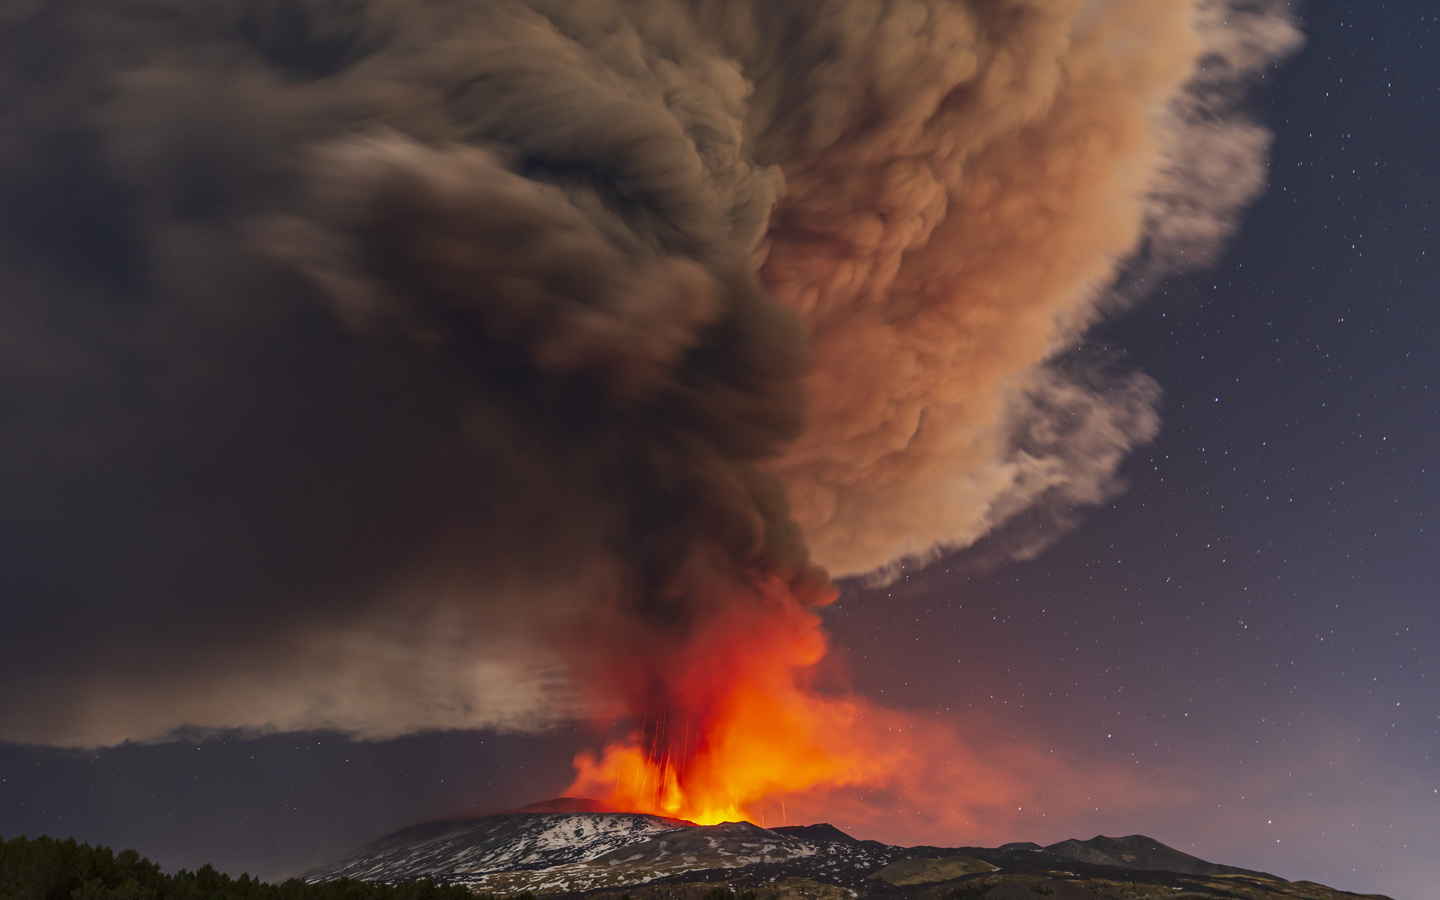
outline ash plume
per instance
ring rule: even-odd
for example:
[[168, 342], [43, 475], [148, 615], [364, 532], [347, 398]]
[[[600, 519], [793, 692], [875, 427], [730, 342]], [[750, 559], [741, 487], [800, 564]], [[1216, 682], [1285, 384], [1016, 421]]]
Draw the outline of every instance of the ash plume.
[[1267, 134], [1241, 113], [1246, 85], [1299, 41], [1282, 4], [1211, 0], [816, 0], [809, 2], [687, 0], [78, 0], [0, 10], [0, 590], [7, 627], [0, 631], [0, 740], [91, 747], [212, 730], [334, 729], [365, 739], [452, 728], [540, 729], [561, 719], [666, 709], [686, 649], [716, 627], [789, 616], [800, 631], [831, 594], [827, 575], [871, 574], [969, 544], [1024, 515], [1055, 522], [1116, 492], [1119, 461], [1157, 431], [1159, 387], [1144, 376], [1069, 353], [1100, 314], [1139, 297], [1113, 287], [1124, 266], [1157, 277], [1213, 255], [1262, 185]]

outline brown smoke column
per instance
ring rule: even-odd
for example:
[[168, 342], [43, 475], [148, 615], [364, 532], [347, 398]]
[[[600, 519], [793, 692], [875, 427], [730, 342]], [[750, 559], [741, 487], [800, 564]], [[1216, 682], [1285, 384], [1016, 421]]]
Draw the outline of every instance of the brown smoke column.
[[[3, 459], [38, 476], [6, 475], [5, 496], [46, 534], [73, 534], [95, 574], [73, 584], [36, 562], [9, 586], [39, 605], [48, 592], [123, 621], [123, 651], [99, 642], [24, 665], [29, 690], [0, 707], [0, 739], [81, 746], [163, 738], [175, 730], [333, 728], [364, 739], [445, 728], [539, 728], [569, 717], [665, 711], [668, 663], [651, 653], [681, 651], [778, 582], [808, 607], [830, 596], [826, 573], [884, 575], [898, 563], [969, 545], [1024, 513], [1057, 520], [1120, 489], [1113, 473], [1127, 452], [1156, 434], [1159, 389], [1150, 379], [1066, 356], [1091, 322], [1126, 299], [1110, 289], [1123, 264], [1155, 275], [1204, 260], [1262, 185], [1266, 134], [1235, 111], [1248, 78], [1297, 44], [1282, 7], [1201, 0], [828, 0], [824, 2], [506, 2], [249, 0], [205, 6], [137, 0], [21, 9], [0, 19], [6, 47], [63, 47], [53, 65], [23, 58], [4, 72], [1, 283], [13, 298], [2, 320], [6, 382], [31, 393]], [[102, 523], [90, 531], [47, 522], [72, 513]], [[98, 415], [75, 397], [114, 396]], [[94, 231], [76, 246], [75, 220]]]

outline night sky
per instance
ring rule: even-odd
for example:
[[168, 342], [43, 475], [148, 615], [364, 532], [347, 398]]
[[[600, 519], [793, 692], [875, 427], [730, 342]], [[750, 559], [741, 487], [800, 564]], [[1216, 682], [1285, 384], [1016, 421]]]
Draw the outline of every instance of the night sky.
[[[1156, 795], [1142, 804], [1098, 795], [1092, 812], [1054, 823], [1038, 813], [1008, 839], [1048, 841], [1140, 832], [1206, 859], [1408, 900], [1430, 896], [1440, 874], [1440, 486], [1440, 302], [1440, 249], [1434, 226], [1440, 195], [1440, 17], [1430, 1], [1355, 3], [1314, 0], [1303, 6], [1305, 49], [1272, 72], [1253, 96], [1258, 118], [1275, 130], [1268, 189], [1213, 267], [1164, 282], [1140, 307], [1100, 326], [1077, 353], [1110, 354], [1155, 378], [1164, 390], [1161, 434], [1120, 469], [1130, 488], [1100, 508], [1079, 510], [1081, 525], [1031, 561], [1005, 563], [985, 542], [877, 588], [850, 581], [824, 617], [857, 692], [958, 726], [974, 741], [1016, 741], [1065, 753], [1078, 772], [1123, 766]], [[505, 809], [558, 794], [571, 779], [570, 757], [595, 739], [577, 727], [537, 737], [461, 731], [366, 743], [307, 733], [78, 752], [0, 743], [0, 836], [49, 834], [137, 849], [169, 868], [212, 862], [222, 869], [279, 876], [397, 828], [435, 816]]]

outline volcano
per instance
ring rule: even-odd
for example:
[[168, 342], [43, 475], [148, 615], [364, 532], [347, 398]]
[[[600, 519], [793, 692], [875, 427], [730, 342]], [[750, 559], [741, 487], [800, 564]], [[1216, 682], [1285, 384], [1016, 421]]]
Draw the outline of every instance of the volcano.
[[754, 893], [755, 900], [980, 900], [1108, 900], [1155, 897], [1275, 900], [1390, 900], [1380, 895], [1356, 895], [1306, 881], [1288, 881], [1267, 873], [1207, 862], [1142, 835], [1064, 841], [1046, 846], [1018, 841], [998, 847], [901, 847], [853, 837], [829, 824], [764, 828], [745, 821], [706, 825], [652, 815], [603, 811], [592, 801], [563, 798], [496, 815], [429, 822], [395, 832], [343, 857], [301, 874], [310, 882], [342, 878], [396, 883], [424, 878], [467, 885], [479, 893], [602, 900], [702, 900], [721, 890]]

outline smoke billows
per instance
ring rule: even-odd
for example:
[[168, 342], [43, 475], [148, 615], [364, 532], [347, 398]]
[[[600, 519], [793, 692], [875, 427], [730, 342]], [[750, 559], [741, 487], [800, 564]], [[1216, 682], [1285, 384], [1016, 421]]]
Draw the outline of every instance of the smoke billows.
[[[1267, 133], [1239, 112], [1246, 84], [1299, 42], [1281, 3], [1232, 0], [731, 0], [79, 0], [7, 6], [0, 14], [0, 582], [7, 625], [0, 634], [0, 739], [77, 747], [162, 739], [176, 729], [336, 729], [364, 739], [454, 728], [533, 729], [574, 717], [636, 716], [647, 755], [689, 767], [699, 753], [692, 736], [733, 701], [702, 674], [723, 671], [774, 697], [751, 657], [766, 653], [792, 681], [825, 653], [814, 610], [831, 596], [828, 575], [873, 575], [968, 544], [1024, 518], [1064, 526], [1073, 509], [1113, 496], [1120, 460], [1157, 433], [1159, 388], [1150, 378], [1068, 352], [1100, 314], [1137, 297], [1112, 289], [1122, 265], [1155, 277], [1209, 259], [1263, 185]], [[837, 699], [833, 727], [857, 714]]]

